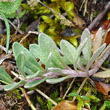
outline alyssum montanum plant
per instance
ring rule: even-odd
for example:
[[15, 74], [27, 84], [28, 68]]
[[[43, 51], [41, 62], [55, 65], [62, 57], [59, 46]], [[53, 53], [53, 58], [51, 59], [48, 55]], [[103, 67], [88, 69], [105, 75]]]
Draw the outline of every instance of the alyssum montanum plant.
[[[107, 46], [106, 48], [106, 44], [104, 44], [100, 47], [98, 48], [94, 54], [92, 54], [92, 48], [91, 35], [88, 29], [85, 29], [82, 34], [81, 36], [81, 40], [80, 44], [78, 48], [74, 47], [72, 44], [65, 40], [61, 40], [60, 45], [60, 49], [59, 49], [51, 38], [47, 35], [43, 33], [40, 33], [38, 37], [38, 44], [30, 44], [29, 49], [29, 50], [24, 47], [20, 44], [16, 42], [13, 44], [12, 48], [13, 52], [16, 62], [17, 67], [19, 71], [19, 73], [13, 73], [17, 75], [20, 74], [18, 78], [19, 78], [19, 82], [15, 82], [1, 66], [0, 68], [0, 81], [7, 85], [2, 86], [2, 90], [3, 88], [6, 92], [7, 91], [11, 90], [20, 86], [24, 86], [24, 88], [31, 88], [36, 86], [40, 84], [45, 81], [48, 83], [53, 84], [61, 82], [65, 80], [66, 79], [76, 77], [85, 77], [90, 76], [96, 73], [99, 69], [108, 56], [110, 52], [110, 46]], [[72, 67], [71, 69], [69, 65], [73, 65], [74, 69], [73, 71]], [[36, 61], [36, 58], [39, 58], [39, 62]], [[40, 65], [45, 65], [45, 68], [44, 68]], [[97, 60], [97, 63], [94, 62]], [[100, 54], [100, 58], [99, 56]], [[91, 68], [92, 66], [92, 70]]]

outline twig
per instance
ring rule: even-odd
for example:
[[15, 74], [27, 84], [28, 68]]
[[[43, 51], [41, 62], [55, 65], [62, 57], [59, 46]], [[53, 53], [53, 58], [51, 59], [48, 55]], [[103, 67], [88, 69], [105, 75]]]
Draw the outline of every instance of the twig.
[[38, 32], [34, 31], [30, 31], [26, 34], [28, 35], [26, 35], [21, 39], [19, 43], [22, 43], [30, 34], [34, 34], [38, 35]]
[[28, 103], [32, 110], [37, 110], [37, 107], [36, 109], [30, 100], [25, 90], [26, 89], [20, 88], [22, 91], [22, 92], [24, 95]]
[[[6, 52], [6, 48], [4, 46], [0, 45], [0, 49], [1, 49]], [[11, 54], [13, 52], [9, 50], [8, 49], [8, 54]]]
[[10, 72], [17, 78], [21, 80], [25, 80], [26, 79], [20, 76], [22, 75], [19, 75], [13, 71]]
[[20, 26], [20, 21], [18, 17], [17, 19], [18, 25], [15, 32], [15, 36], [17, 33], [17, 31], [18, 33], [20, 28], [21, 24]]
[[[88, 77], [86, 77], [83, 81], [79, 88], [77, 92], [78, 95], [82, 89], [83, 88], [85, 84], [88, 79]], [[77, 97], [73, 97], [72, 103], [73, 102], [74, 102], [76, 98]]]
[[[39, 0], [39, 3], [43, 5], [43, 6], [47, 8], [51, 11], [52, 11], [52, 13], [56, 14], [59, 18], [61, 20], [60, 23], [62, 24], [66, 23], [64, 24], [71, 27], [74, 27], [74, 24], [68, 19], [67, 19], [62, 15], [58, 13], [49, 7]], [[65, 23], [65, 21], [66, 21], [66, 22]]]
[[[8, 21], [15, 29], [16, 31], [17, 29], [17, 28], [9, 19]], [[24, 33], [20, 30], [17, 31], [21, 34], [22, 34]], [[3, 19], [0, 15], [0, 19], [3, 20]]]
[[73, 78], [73, 79], [69, 86], [62, 99], [66, 99], [65, 98], [72, 86], [76, 78]]
[[52, 102], [55, 106], [58, 104], [49, 97], [41, 91], [39, 89], [35, 89], [35, 91], [36, 91], [48, 100]]
[[0, 60], [0, 66], [3, 62], [4, 61], [7, 59], [11, 58], [11, 54], [7, 54], [2, 58]]
[[[27, 92], [28, 95], [32, 95], [34, 92], [34, 90], [31, 90]], [[24, 97], [24, 94], [20, 95], [23, 97]]]
[[87, 4], [88, 0], [85, 0], [84, 9], [83, 15], [85, 16], [85, 15], [87, 11]]
[[99, 24], [99, 23], [104, 16], [108, 11], [110, 8], [110, 0], [106, 5], [103, 11], [100, 13], [98, 15], [88, 27], [89, 30], [92, 30], [93, 28], [98, 26]]
[[27, 33], [20, 41], [19, 43], [22, 43], [30, 34], [31, 33]]

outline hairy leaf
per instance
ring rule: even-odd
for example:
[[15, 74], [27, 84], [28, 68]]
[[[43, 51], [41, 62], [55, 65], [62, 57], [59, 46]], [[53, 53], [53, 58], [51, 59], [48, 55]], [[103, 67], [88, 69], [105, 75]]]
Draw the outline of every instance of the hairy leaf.
[[58, 49], [54, 41], [47, 35], [43, 33], [40, 33], [38, 40], [40, 47], [41, 51], [44, 53], [47, 58], [48, 58], [49, 55], [51, 51], [54, 52], [59, 56], [60, 56]]
[[43, 72], [44, 70], [43, 69], [38, 62], [37, 62], [35, 57], [25, 48], [20, 44], [16, 42], [15, 42], [12, 47], [15, 58], [16, 60], [18, 56], [18, 55], [23, 52], [26, 59], [25, 64], [25, 66], [31, 68], [31, 70], [35, 70], [35, 71], [39, 70]]
[[38, 80], [34, 80], [36, 81], [29, 82], [24, 85], [25, 88], [31, 88], [36, 86], [44, 82], [48, 77], [45, 77], [45, 78]]
[[25, 66], [24, 67], [24, 72], [29, 75], [31, 75], [35, 73], [29, 68]]
[[85, 41], [85, 39], [88, 39], [86, 44], [82, 50], [85, 60], [88, 62], [91, 56], [91, 36], [90, 31], [86, 28], [83, 32], [81, 36], [81, 43]]
[[102, 53], [106, 46], [105, 42], [93, 55], [90, 59], [87, 65], [86, 70], [87, 72], [89, 69], [93, 63], [101, 53]]
[[72, 78], [70, 76], [66, 76], [64, 77], [53, 79], [47, 79], [46, 82], [50, 84], [54, 84], [59, 83], [69, 78]]
[[43, 54], [43, 52], [41, 50], [39, 45], [35, 44], [30, 44], [29, 49], [31, 53], [32, 54], [36, 57], [34, 58], [39, 58], [42, 63], [45, 64], [46, 58]]
[[14, 83], [13, 82], [13, 80], [8, 74], [1, 66], [0, 68], [0, 81], [6, 84]]
[[41, 50], [44, 55], [42, 56], [45, 56], [46, 62], [45, 60], [46, 63], [45, 64], [47, 68], [51, 66], [55, 66], [59, 67], [64, 68], [64, 65], [62, 64], [64, 64], [62, 60], [58, 49], [55, 43], [48, 35], [41, 33], [39, 36], [38, 40], [40, 47]]
[[59, 68], [54, 68], [52, 67], [47, 69], [50, 71], [56, 73], [62, 73], [62, 70]]
[[31, 75], [26, 76], [26, 79], [30, 79], [36, 77], [36, 76], [40, 76], [43, 75], [39, 72], [41, 71], [37, 71], [37, 72]]
[[74, 58], [75, 58], [77, 53], [76, 52], [76, 48], [71, 44], [67, 41], [65, 40], [61, 40], [60, 45], [61, 50], [63, 54], [69, 63], [70, 61], [70, 64], [74, 64], [75, 60]]
[[76, 55], [74, 59], [75, 59], [74, 63], [74, 67], [76, 67], [78, 59], [80, 55], [82, 50], [86, 44], [88, 39], [87, 38], [81, 43], [80, 44], [78, 48], [77, 47]]
[[16, 63], [19, 70], [23, 76], [26, 76], [24, 70], [25, 57], [23, 52], [19, 54], [16, 60]]
[[7, 91], [17, 88], [19, 85], [25, 84], [25, 82], [26, 81], [22, 80], [17, 83], [9, 84], [4, 87], [4, 90]]
[[50, 52], [50, 54], [48, 58], [48, 61], [46, 65], [48, 65], [48, 67], [52, 67], [61, 68], [65, 68], [66, 66], [61, 59], [61, 58], [58, 57], [55, 52]]

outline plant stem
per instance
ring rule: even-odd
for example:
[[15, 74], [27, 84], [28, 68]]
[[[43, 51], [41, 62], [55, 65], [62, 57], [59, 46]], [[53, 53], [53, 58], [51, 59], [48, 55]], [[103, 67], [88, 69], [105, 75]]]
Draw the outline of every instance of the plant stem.
[[36, 91], [48, 100], [50, 101], [55, 105], [56, 105], [58, 104], [49, 97], [41, 91], [39, 89], [35, 89]]
[[22, 92], [24, 95], [28, 103], [32, 110], [37, 110], [37, 107], [36, 109], [30, 100], [25, 90], [26, 89], [20, 88], [22, 91]]
[[[83, 81], [79, 88], [77, 92], [78, 95], [84, 86], [88, 78], [87, 76]], [[77, 97], [73, 97], [72, 103], [73, 102], [74, 102], [76, 98]]]
[[72, 86], [76, 78], [73, 78], [73, 79], [69, 86], [62, 99], [66, 99], [65, 98]]

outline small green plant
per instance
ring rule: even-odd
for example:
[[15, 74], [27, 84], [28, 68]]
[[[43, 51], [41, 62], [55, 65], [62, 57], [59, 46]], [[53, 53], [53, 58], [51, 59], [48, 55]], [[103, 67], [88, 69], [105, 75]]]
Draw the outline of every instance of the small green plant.
[[69, 96], [73, 96], [71, 97], [75, 96], [78, 101], [77, 107], [79, 107], [76, 109], [80, 110], [84, 107], [85, 107], [89, 109], [90, 109], [90, 102], [91, 100], [97, 102], [99, 102], [101, 100], [96, 97], [92, 95], [88, 96], [81, 96], [76, 93], [69, 93]]
[[[60, 40], [63, 39], [69, 40], [71, 43], [77, 47], [78, 43], [77, 38], [81, 34], [79, 30], [80, 29], [74, 29], [72, 27], [74, 27], [74, 24], [72, 23], [74, 16], [74, 3], [72, 1], [64, 0], [50, 0], [49, 2], [45, 1], [37, 0], [30, 0], [27, 2], [28, 4], [29, 5], [25, 4], [21, 4], [22, 7], [27, 10], [32, 14], [35, 19], [39, 18], [39, 16], [41, 16], [40, 18], [42, 19], [39, 25], [39, 31], [47, 34], [52, 37], [55, 42], [59, 45]], [[63, 32], [67, 29], [69, 28], [70, 30], [70, 31], [65, 32], [69, 34], [62, 34], [61, 31], [63, 31]], [[66, 15], [63, 14], [66, 13]], [[71, 28], [72, 28], [71, 30], [70, 28]], [[51, 16], [48, 16], [49, 15]]]
[[17, 15], [16, 11], [19, 7], [21, 3], [22, 0], [15, 0], [11, 2], [1, 1], [0, 2], [0, 14], [2, 17], [5, 23], [7, 32], [7, 36], [6, 49], [7, 49], [6, 52], [8, 52], [9, 47], [10, 33], [10, 28], [9, 23], [7, 18], [13, 18]]
[[99, 110], [101, 110], [110, 109], [110, 101], [104, 101], [104, 103]]
[[[20, 81], [19, 82], [15, 82], [3, 69], [3, 68], [0, 67], [0, 81], [8, 85], [6, 85], [3, 87], [5, 91], [8, 91], [16, 88], [22, 85], [24, 85], [24, 88], [31, 88], [36, 86], [40, 84], [45, 81], [48, 83], [53, 84], [55, 84], [63, 81], [66, 79], [76, 77], [85, 77], [90, 76], [98, 71], [98, 70], [104, 61], [105, 58], [106, 60], [108, 53], [103, 59], [103, 61], [99, 59], [96, 58], [102, 53], [106, 46], [106, 44], [103, 44], [92, 56], [92, 45], [90, 35], [90, 33], [88, 29], [85, 29], [82, 34], [81, 38], [81, 42], [78, 48], [75, 48], [72, 44], [65, 40], [61, 40], [60, 45], [60, 49], [56, 46], [55, 42], [47, 35], [43, 33], [40, 33], [38, 37], [38, 44], [30, 44], [29, 49], [29, 50], [24, 47], [20, 44], [16, 42], [13, 44], [12, 48], [13, 52], [19, 72], [19, 77], [18, 77]], [[91, 67], [96, 59], [97, 59], [98, 68], [95, 64], [92, 70]], [[74, 70], [69, 67], [69, 65], [73, 65], [74, 66]], [[38, 63], [36, 60], [37, 57], [40, 61]], [[42, 67], [42, 64], [45, 65], [45, 68]], [[17, 74], [18, 73], [13, 73], [16, 74], [15, 76], [17, 76]], [[103, 53], [101, 56], [102, 59], [103, 55]]]

